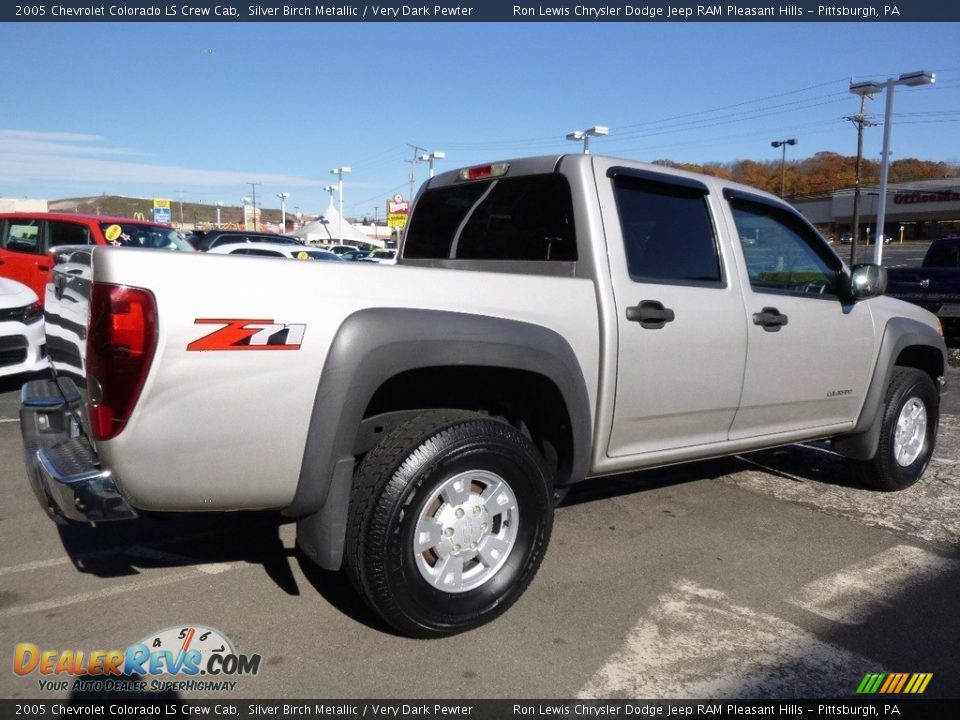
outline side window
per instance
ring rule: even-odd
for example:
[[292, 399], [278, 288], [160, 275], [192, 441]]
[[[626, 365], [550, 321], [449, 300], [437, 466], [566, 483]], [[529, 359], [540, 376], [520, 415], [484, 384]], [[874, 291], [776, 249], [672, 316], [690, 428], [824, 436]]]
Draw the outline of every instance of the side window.
[[88, 228], [84, 225], [75, 223], [56, 221], [49, 221], [47, 224], [47, 249], [65, 245], [85, 245], [90, 244], [90, 233]]
[[506, 260], [519, 261], [576, 261], [577, 252], [570, 187], [564, 177], [554, 174], [541, 174], [444, 187], [426, 192], [420, 199], [405, 241], [404, 257], [419, 259]]
[[733, 198], [731, 206], [744, 254], [751, 286], [755, 291], [810, 296], [836, 295], [838, 287], [840, 264], [825, 248], [823, 242], [798, 218], [780, 208]]
[[4, 224], [3, 235], [0, 239], [0, 245], [7, 250], [26, 253], [37, 253], [41, 252], [39, 240], [40, 220], [29, 220], [11, 219]]
[[704, 192], [698, 189], [621, 175], [614, 177], [614, 188], [624, 242], [629, 274], [633, 281], [672, 284], [687, 284], [723, 287], [723, 279], [715, 234]]

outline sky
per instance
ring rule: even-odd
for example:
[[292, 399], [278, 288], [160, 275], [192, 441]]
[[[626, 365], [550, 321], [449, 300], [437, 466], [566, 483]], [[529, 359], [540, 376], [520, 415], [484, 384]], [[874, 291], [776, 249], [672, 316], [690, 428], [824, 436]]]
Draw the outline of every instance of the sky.
[[[609, 136], [591, 140], [591, 152], [644, 161], [663, 159], [696, 163], [781, 159], [770, 141], [796, 137], [798, 144], [787, 148], [787, 161], [825, 151], [855, 155], [856, 130], [844, 117], [859, 111], [859, 99], [848, 91], [850, 80], [880, 80], [921, 69], [937, 73], [935, 85], [896, 89], [890, 157], [960, 162], [960, 24], [882, 23], [378, 23], [143, 23], [9, 24], [0, 27], [0, 60], [7, 99], [0, 106], [0, 196], [54, 199], [105, 194], [237, 205], [255, 189], [261, 207], [280, 208], [277, 193], [288, 192], [287, 212], [321, 213], [332, 197], [323, 189], [338, 179], [329, 170], [346, 165], [343, 199], [347, 216], [370, 216], [395, 194], [410, 195], [411, 145], [446, 154], [436, 171], [516, 157], [583, 151], [564, 135], [600, 124], [609, 128]], [[883, 127], [866, 130], [863, 155], [879, 160]], [[881, 122], [885, 100], [882, 94], [868, 104], [867, 112]], [[417, 187], [428, 176], [426, 163], [415, 166]]]

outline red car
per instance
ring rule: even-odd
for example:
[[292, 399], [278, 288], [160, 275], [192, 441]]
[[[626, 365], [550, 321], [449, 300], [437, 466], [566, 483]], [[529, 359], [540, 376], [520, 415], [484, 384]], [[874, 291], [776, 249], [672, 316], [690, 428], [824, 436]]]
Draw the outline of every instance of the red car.
[[53, 248], [64, 245], [115, 245], [128, 247], [192, 251], [192, 247], [170, 226], [139, 220], [91, 215], [33, 212], [0, 213], [0, 277], [9, 278], [29, 286], [42, 300], [50, 268], [49, 251]]

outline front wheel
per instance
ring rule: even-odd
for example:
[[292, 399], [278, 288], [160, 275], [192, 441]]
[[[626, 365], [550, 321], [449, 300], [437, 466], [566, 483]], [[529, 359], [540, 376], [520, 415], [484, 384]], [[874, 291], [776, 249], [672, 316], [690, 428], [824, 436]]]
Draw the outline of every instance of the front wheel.
[[913, 485], [923, 474], [934, 452], [939, 414], [939, 397], [933, 382], [928, 374], [917, 369], [896, 367], [887, 389], [885, 410], [883, 415], [877, 452], [871, 460], [853, 462], [854, 473], [862, 484], [872, 488], [887, 491], [901, 490]]
[[505, 611], [523, 593], [539, 567], [551, 533], [553, 514], [551, 478], [541, 455], [526, 436], [508, 424], [478, 414], [455, 411], [430, 411], [398, 427], [367, 455], [357, 472], [349, 516], [346, 567], [355, 588], [381, 617], [400, 632], [417, 637], [444, 636], [479, 626]]

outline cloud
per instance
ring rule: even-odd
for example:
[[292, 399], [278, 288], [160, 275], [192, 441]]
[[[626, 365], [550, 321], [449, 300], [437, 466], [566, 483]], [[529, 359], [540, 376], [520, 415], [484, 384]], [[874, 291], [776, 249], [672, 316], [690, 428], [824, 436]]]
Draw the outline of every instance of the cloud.
[[60, 132], [41, 132], [0, 129], [0, 181], [19, 182], [33, 181], [66, 182], [129, 183], [173, 184], [186, 187], [234, 186], [257, 182], [295, 187], [317, 187], [325, 184], [317, 179], [249, 171], [210, 170], [109, 159], [102, 156], [135, 156], [144, 154], [134, 151], [88, 144], [104, 141], [102, 136]]

